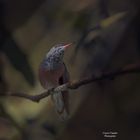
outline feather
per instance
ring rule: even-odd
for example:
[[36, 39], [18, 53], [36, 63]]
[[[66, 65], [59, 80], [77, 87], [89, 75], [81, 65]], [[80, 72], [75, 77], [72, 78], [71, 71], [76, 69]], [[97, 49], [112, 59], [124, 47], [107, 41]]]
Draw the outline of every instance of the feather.
[[[55, 93], [52, 95], [52, 99], [55, 105], [56, 111], [60, 117], [61, 120], [67, 120], [69, 116], [69, 95], [68, 91], [62, 91], [64, 92], [59, 92]], [[66, 67], [64, 63], [63, 62], [64, 69], [64, 73], [59, 79], [59, 84], [61, 85], [68, 82], [69, 80], [69, 74]]]

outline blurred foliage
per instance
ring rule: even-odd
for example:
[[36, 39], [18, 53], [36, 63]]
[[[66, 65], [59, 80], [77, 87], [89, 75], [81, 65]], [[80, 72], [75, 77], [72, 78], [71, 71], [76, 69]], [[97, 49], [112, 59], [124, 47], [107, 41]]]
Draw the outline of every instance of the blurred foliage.
[[[4, 10], [4, 5], [1, 1], [0, 6], [0, 53], [4, 53], [6, 55], [13, 66], [16, 69], [21, 72], [29, 83], [29, 84], [33, 86], [35, 83], [35, 81], [32, 69], [31, 68], [27, 59], [27, 57], [20, 49], [17, 44], [14, 40], [11, 33], [6, 28], [3, 22], [4, 22], [4, 17], [5, 13], [4, 15], [5, 8]], [[1, 66], [2, 68], [2, 65]], [[2, 71], [1, 72], [2, 74]]]
[[[39, 94], [43, 90], [39, 83], [34, 84], [38, 79], [38, 67], [42, 59], [50, 47], [58, 43], [63, 43], [76, 42], [65, 55], [65, 61], [71, 74], [71, 80], [92, 74], [99, 75], [105, 71], [109, 71], [120, 68], [130, 63], [139, 62], [139, 39], [140, 33], [139, 29], [140, 25], [139, 20], [140, 11], [139, 13], [140, 4], [139, 0], [120, 0], [116, 1], [106, 0], [58, 0], [20, 0], [0, 0], [0, 92], [13, 91], [26, 91], [30, 94]], [[59, 121], [49, 98], [45, 99], [38, 104], [33, 103], [22, 99], [14, 98], [0, 98], [0, 139], [13, 140], [19, 140], [24, 139], [28, 140], [61, 139], [73, 139], [79, 140], [88, 139], [103, 140], [102, 131], [117, 131], [119, 139], [125, 139], [130, 140], [132, 139], [139, 140], [140, 123], [138, 118], [140, 113], [139, 76], [134, 74], [110, 80], [101, 81], [100, 83], [91, 84], [74, 91], [75, 94], [71, 94], [71, 104], [70, 108], [71, 112], [71, 119], [63, 123]], [[29, 87], [23, 78], [32, 86], [35, 88]]]

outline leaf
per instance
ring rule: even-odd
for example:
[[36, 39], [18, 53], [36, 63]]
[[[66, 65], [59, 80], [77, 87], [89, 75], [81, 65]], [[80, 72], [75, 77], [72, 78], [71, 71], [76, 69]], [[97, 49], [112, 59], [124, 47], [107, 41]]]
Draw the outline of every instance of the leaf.
[[18, 70], [25, 78], [32, 87], [35, 83], [35, 79], [34, 76], [33, 71], [28, 61], [28, 60], [27, 56], [23, 53], [17, 45], [15, 41], [11, 38], [9, 36], [8, 40], [7, 38], [3, 47], [2, 46], [2, 51], [5, 53], [8, 58], [10, 62], [16, 70]]
[[126, 16], [127, 12], [122, 12], [118, 13], [105, 19], [100, 22], [100, 26], [103, 28], [109, 27], [112, 23], [113, 24], [119, 20]]

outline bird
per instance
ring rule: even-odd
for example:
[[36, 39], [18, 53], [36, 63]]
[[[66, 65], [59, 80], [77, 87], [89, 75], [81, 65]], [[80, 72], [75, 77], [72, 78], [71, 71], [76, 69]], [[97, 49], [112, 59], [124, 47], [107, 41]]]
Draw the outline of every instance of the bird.
[[[43, 88], [47, 89], [54, 88], [65, 83], [69, 82], [70, 80], [70, 78], [69, 73], [65, 64], [63, 61], [64, 54], [67, 49], [73, 43], [68, 43], [70, 44], [58, 44], [52, 47], [43, 59], [41, 63], [40, 62], [39, 71], [39, 79], [41, 84]], [[68, 91], [63, 91], [61, 92], [56, 92], [51, 94], [51, 98], [54, 103], [55, 108], [57, 113], [59, 116], [61, 120], [67, 120], [69, 117], [69, 95]]]

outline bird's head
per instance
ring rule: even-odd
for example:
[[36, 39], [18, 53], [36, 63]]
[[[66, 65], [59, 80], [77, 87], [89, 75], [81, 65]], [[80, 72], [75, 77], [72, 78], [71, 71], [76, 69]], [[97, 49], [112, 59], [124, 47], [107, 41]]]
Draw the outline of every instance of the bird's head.
[[53, 66], [60, 65], [58, 64], [62, 63], [65, 50], [70, 46], [71, 46], [72, 43], [68, 44], [63, 45], [65, 44], [60, 44], [56, 45], [50, 49], [50, 51], [46, 54], [46, 58], [48, 63], [53, 64]]
[[67, 45], [60, 44], [56, 45], [50, 49], [51, 50], [47, 53], [46, 57], [48, 58], [52, 58], [52, 59], [57, 61], [58, 60], [62, 60], [64, 55], [65, 50], [71, 45], [71, 43], [69, 44], [65, 44]]

